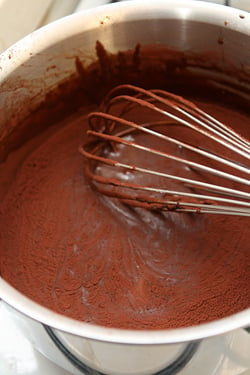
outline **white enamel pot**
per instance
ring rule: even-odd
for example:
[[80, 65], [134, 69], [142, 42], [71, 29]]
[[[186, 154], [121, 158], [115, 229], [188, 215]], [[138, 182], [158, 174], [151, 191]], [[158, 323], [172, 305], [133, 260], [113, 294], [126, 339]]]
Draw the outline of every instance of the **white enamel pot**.
[[[162, 44], [181, 51], [189, 50], [197, 54], [209, 51], [213, 53], [220, 65], [232, 64], [239, 69], [244, 69], [245, 85], [250, 84], [250, 14], [231, 8], [200, 2], [190, 2], [186, 0], [144, 1], [123, 2], [98, 8], [61, 19], [33, 33], [8, 49], [0, 58], [0, 145], [26, 115], [27, 102], [30, 102], [30, 109], [35, 108], [53, 88], [75, 72], [75, 55], [84, 56], [85, 64], [95, 59], [95, 40], [101, 41], [110, 53], [133, 48], [139, 42], [143, 44]], [[200, 341], [212, 340], [220, 336], [225, 344], [220, 347], [223, 352], [217, 354], [231, 356], [243, 366], [250, 366], [250, 343], [247, 331], [241, 329], [250, 325], [250, 308], [220, 320], [192, 327], [164, 330], [127, 330], [107, 328], [78, 321], [65, 317], [39, 305], [23, 295], [0, 277], [0, 296], [20, 326], [35, 346], [50, 359], [74, 374], [144, 375], [159, 374], [176, 374], [190, 361], [198, 349]], [[247, 343], [245, 352], [232, 353], [232, 343], [235, 333], [241, 331]], [[223, 37], [223, 45], [218, 43]]]

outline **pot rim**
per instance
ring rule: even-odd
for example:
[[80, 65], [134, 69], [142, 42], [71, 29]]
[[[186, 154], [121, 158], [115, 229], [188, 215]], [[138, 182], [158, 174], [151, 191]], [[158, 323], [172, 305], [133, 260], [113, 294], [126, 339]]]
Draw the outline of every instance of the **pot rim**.
[[[124, 11], [129, 20], [136, 20], [152, 18], [157, 14], [166, 19], [171, 19], [175, 18], [182, 19], [186, 18], [223, 26], [225, 21], [229, 22], [227, 27], [250, 36], [250, 14], [241, 10], [199, 1], [189, 2], [185, 0], [175, 0], [174, 7], [171, 0], [155, 0], [152, 4], [151, 0], [136, 0], [106, 5], [93, 9], [68, 16], [54, 22], [30, 34], [9, 48], [0, 55], [0, 83], [4, 81], [15, 69], [29, 59], [31, 55], [37, 54], [53, 43], [58, 43], [66, 38], [76, 34], [78, 30], [88, 30], [99, 26], [101, 20], [105, 19], [108, 14], [112, 23], [125, 21]], [[250, 324], [250, 308], [224, 318], [207, 323], [189, 327], [172, 329], [146, 330], [138, 330], [111, 328], [83, 322], [69, 318], [38, 304], [22, 294], [0, 277], [0, 296], [4, 301], [15, 309], [35, 320], [62, 331], [94, 340], [127, 344], [158, 344], [177, 343], [197, 340], [225, 333], [232, 330], [244, 327]]]
[[114, 343], [142, 345], [157, 344], [171, 344], [180, 343], [198, 340], [226, 333], [236, 329], [245, 327], [250, 324], [250, 308], [221, 319], [207, 323], [189, 327], [170, 329], [149, 330], [123, 329], [106, 327], [90, 323], [83, 322], [64, 316], [49, 309], [35, 302], [18, 291], [4, 280], [0, 276], [0, 295], [4, 302], [25, 315], [41, 323], [64, 332], [90, 339]]
[[51, 41], [58, 43], [77, 33], [77, 30], [87, 31], [96, 27], [100, 27], [100, 23], [102, 23], [108, 19], [109, 24], [131, 20], [153, 19], [157, 16], [166, 19], [187, 19], [225, 27], [225, 22], [227, 22], [227, 28], [250, 36], [250, 13], [238, 9], [217, 4], [198, 1], [175, 0], [174, 7], [172, 0], [155, 0], [153, 3], [149, 0], [133, 0], [133, 3], [126, 1], [104, 5], [89, 10], [83, 11], [66, 16], [47, 25], [31, 33], [11, 46], [0, 55], [0, 85], [5, 79], [11, 73], [19, 66], [29, 59], [32, 55], [37, 54], [51, 45]]

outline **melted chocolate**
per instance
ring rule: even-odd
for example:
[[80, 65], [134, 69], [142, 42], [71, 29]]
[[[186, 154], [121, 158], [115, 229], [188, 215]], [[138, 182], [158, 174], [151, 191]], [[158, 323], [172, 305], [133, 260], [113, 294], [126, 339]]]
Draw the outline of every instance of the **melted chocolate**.
[[[163, 215], [141, 209], [132, 209], [115, 201], [107, 199], [93, 190], [84, 174], [84, 160], [78, 151], [79, 145], [86, 141], [87, 120], [79, 111], [28, 142], [11, 154], [1, 166], [0, 245], [1, 252], [0, 259], [2, 276], [16, 288], [30, 298], [51, 309], [76, 319], [107, 326], [142, 329], [158, 329], [193, 325], [221, 318], [250, 307], [250, 288], [249, 219], [240, 217], [170, 213]], [[217, 103], [213, 94], [214, 87], [200, 101], [206, 110], [244, 135], [249, 137], [249, 115], [228, 106], [228, 94]], [[197, 97], [200, 89], [193, 89], [187, 84], [184, 91]], [[138, 51], [131, 63], [138, 67]]]

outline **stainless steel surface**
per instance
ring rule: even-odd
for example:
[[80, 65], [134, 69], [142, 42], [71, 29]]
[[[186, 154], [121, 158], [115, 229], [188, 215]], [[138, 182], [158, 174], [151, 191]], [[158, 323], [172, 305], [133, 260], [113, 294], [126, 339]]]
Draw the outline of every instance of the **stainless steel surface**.
[[[116, 1], [108, 0], [35, 0], [37, 1], [29, 0], [8, 0], [0, 0], [0, 53], [19, 39], [38, 28], [49, 23], [72, 13], [89, 9], [102, 5], [111, 3]], [[208, 2], [235, 7], [243, 10], [250, 11], [250, 4], [249, 0], [203, 0]], [[185, 0], [188, 1], [197, 1], [195, 0]]]
[[[133, 48], [139, 40], [141, 44], [164, 44], [181, 51], [192, 51], [197, 54], [209, 53], [220, 67], [234, 67], [242, 70], [245, 80], [240, 83], [229, 74], [222, 77], [228, 82], [235, 82], [240, 88], [249, 89], [250, 77], [249, 65], [250, 57], [249, 41], [250, 33], [250, 15], [241, 11], [206, 3], [181, 1], [150, 1], [146, 0], [120, 3], [77, 14], [55, 22], [35, 32], [13, 46], [0, 56], [0, 141], [2, 146], [7, 137], [36, 106], [43, 101], [47, 93], [70, 75], [75, 74], [75, 56], [80, 56], [86, 66], [95, 59], [95, 42], [99, 39], [110, 53]], [[125, 330], [108, 328], [77, 321], [58, 314], [39, 305], [23, 295], [6, 282], [0, 277], [0, 297], [10, 306], [10, 310], [14, 312], [27, 335], [39, 350], [66, 369], [68, 365], [52, 347], [40, 323], [44, 323], [54, 328], [55, 332], [73, 352], [97, 370], [111, 374], [150, 374], [164, 367], [180, 353], [187, 342], [223, 334], [250, 324], [250, 308], [220, 320], [198, 326], [176, 329], [148, 331]], [[223, 39], [223, 44], [217, 42]]]
[[[250, 216], [250, 194], [242, 189], [250, 184], [249, 178], [243, 177], [242, 172], [249, 176], [250, 172], [248, 165], [250, 158], [250, 142], [188, 100], [163, 90], [147, 90], [131, 85], [124, 84], [114, 88], [106, 95], [98, 110], [88, 115], [89, 128], [86, 133], [94, 140], [80, 147], [80, 151], [86, 160], [86, 173], [98, 191], [106, 196], [117, 197], [123, 202], [130, 206], [143, 207], [153, 210]], [[140, 133], [158, 140], [158, 149], [146, 145], [145, 140], [140, 142]], [[172, 173], [171, 162], [162, 169], [161, 160], [174, 162], [180, 169], [181, 173], [177, 175]], [[128, 153], [120, 155], [120, 145], [124, 149], [135, 149], [131, 160]], [[219, 177], [218, 184], [208, 183], [208, 174]], [[142, 116], [141, 122], [137, 122], [134, 111], [136, 107]], [[149, 112], [155, 113], [157, 121], [148, 120], [147, 116]], [[198, 133], [201, 137], [200, 145], [193, 141]], [[230, 159], [223, 155], [223, 150], [230, 150]], [[179, 133], [181, 129], [189, 130], [185, 137]], [[201, 155], [203, 161], [198, 163], [194, 156]], [[203, 145], [207, 138], [211, 142], [208, 148]], [[240, 155], [246, 163], [239, 164], [238, 159]], [[211, 160], [218, 163], [216, 168], [210, 165]], [[232, 187], [232, 182], [238, 183], [238, 190]], [[233, 171], [229, 173], [225, 168], [230, 167]], [[181, 156], [184, 149], [186, 156]], [[142, 152], [144, 157], [140, 158]], [[132, 135], [132, 139], [127, 137]]]
[[[38, 352], [27, 338], [26, 332], [22, 332], [17, 314], [10, 314], [4, 303], [0, 304], [0, 324], [1, 330], [0, 353], [0, 375], [69, 375], [70, 373], [57, 366], [52, 362]], [[247, 334], [242, 330], [238, 330], [229, 334], [216, 337], [203, 341], [193, 359], [185, 368], [178, 373], [178, 375], [248, 375], [245, 371], [247, 367], [239, 363], [236, 356], [247, 356], [248, 352], [248, 345]], [[224, 348], [228, 351], [224, 354]], [[74, 375], [74, 369], [72, 366], [72, 371]]]

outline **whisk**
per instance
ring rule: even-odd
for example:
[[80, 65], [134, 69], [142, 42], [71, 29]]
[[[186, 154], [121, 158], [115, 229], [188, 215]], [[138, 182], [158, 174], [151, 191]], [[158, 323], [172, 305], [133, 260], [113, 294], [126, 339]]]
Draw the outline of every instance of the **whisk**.
[[163, 211], [206, 213], [250, 216], [250, 182], [249, 178], [250, 142], [238, 134], [231, 128], [210, 115], [193, 103], [179, 96], [163, 90], [147, 90], [131, 85], [124, 84], [116, 87], [110, 91], [103, 101], [98, 111], [90, 113], [88, 117], [89, 129], [87, 133], [90, 138], [88, 142], [80, 147], [80, 151], [86, 159], [85, 169], [86, 173], [92, 184], [100, 193], [110, 197], [117, 198], [123, 203], [131, 206]]

